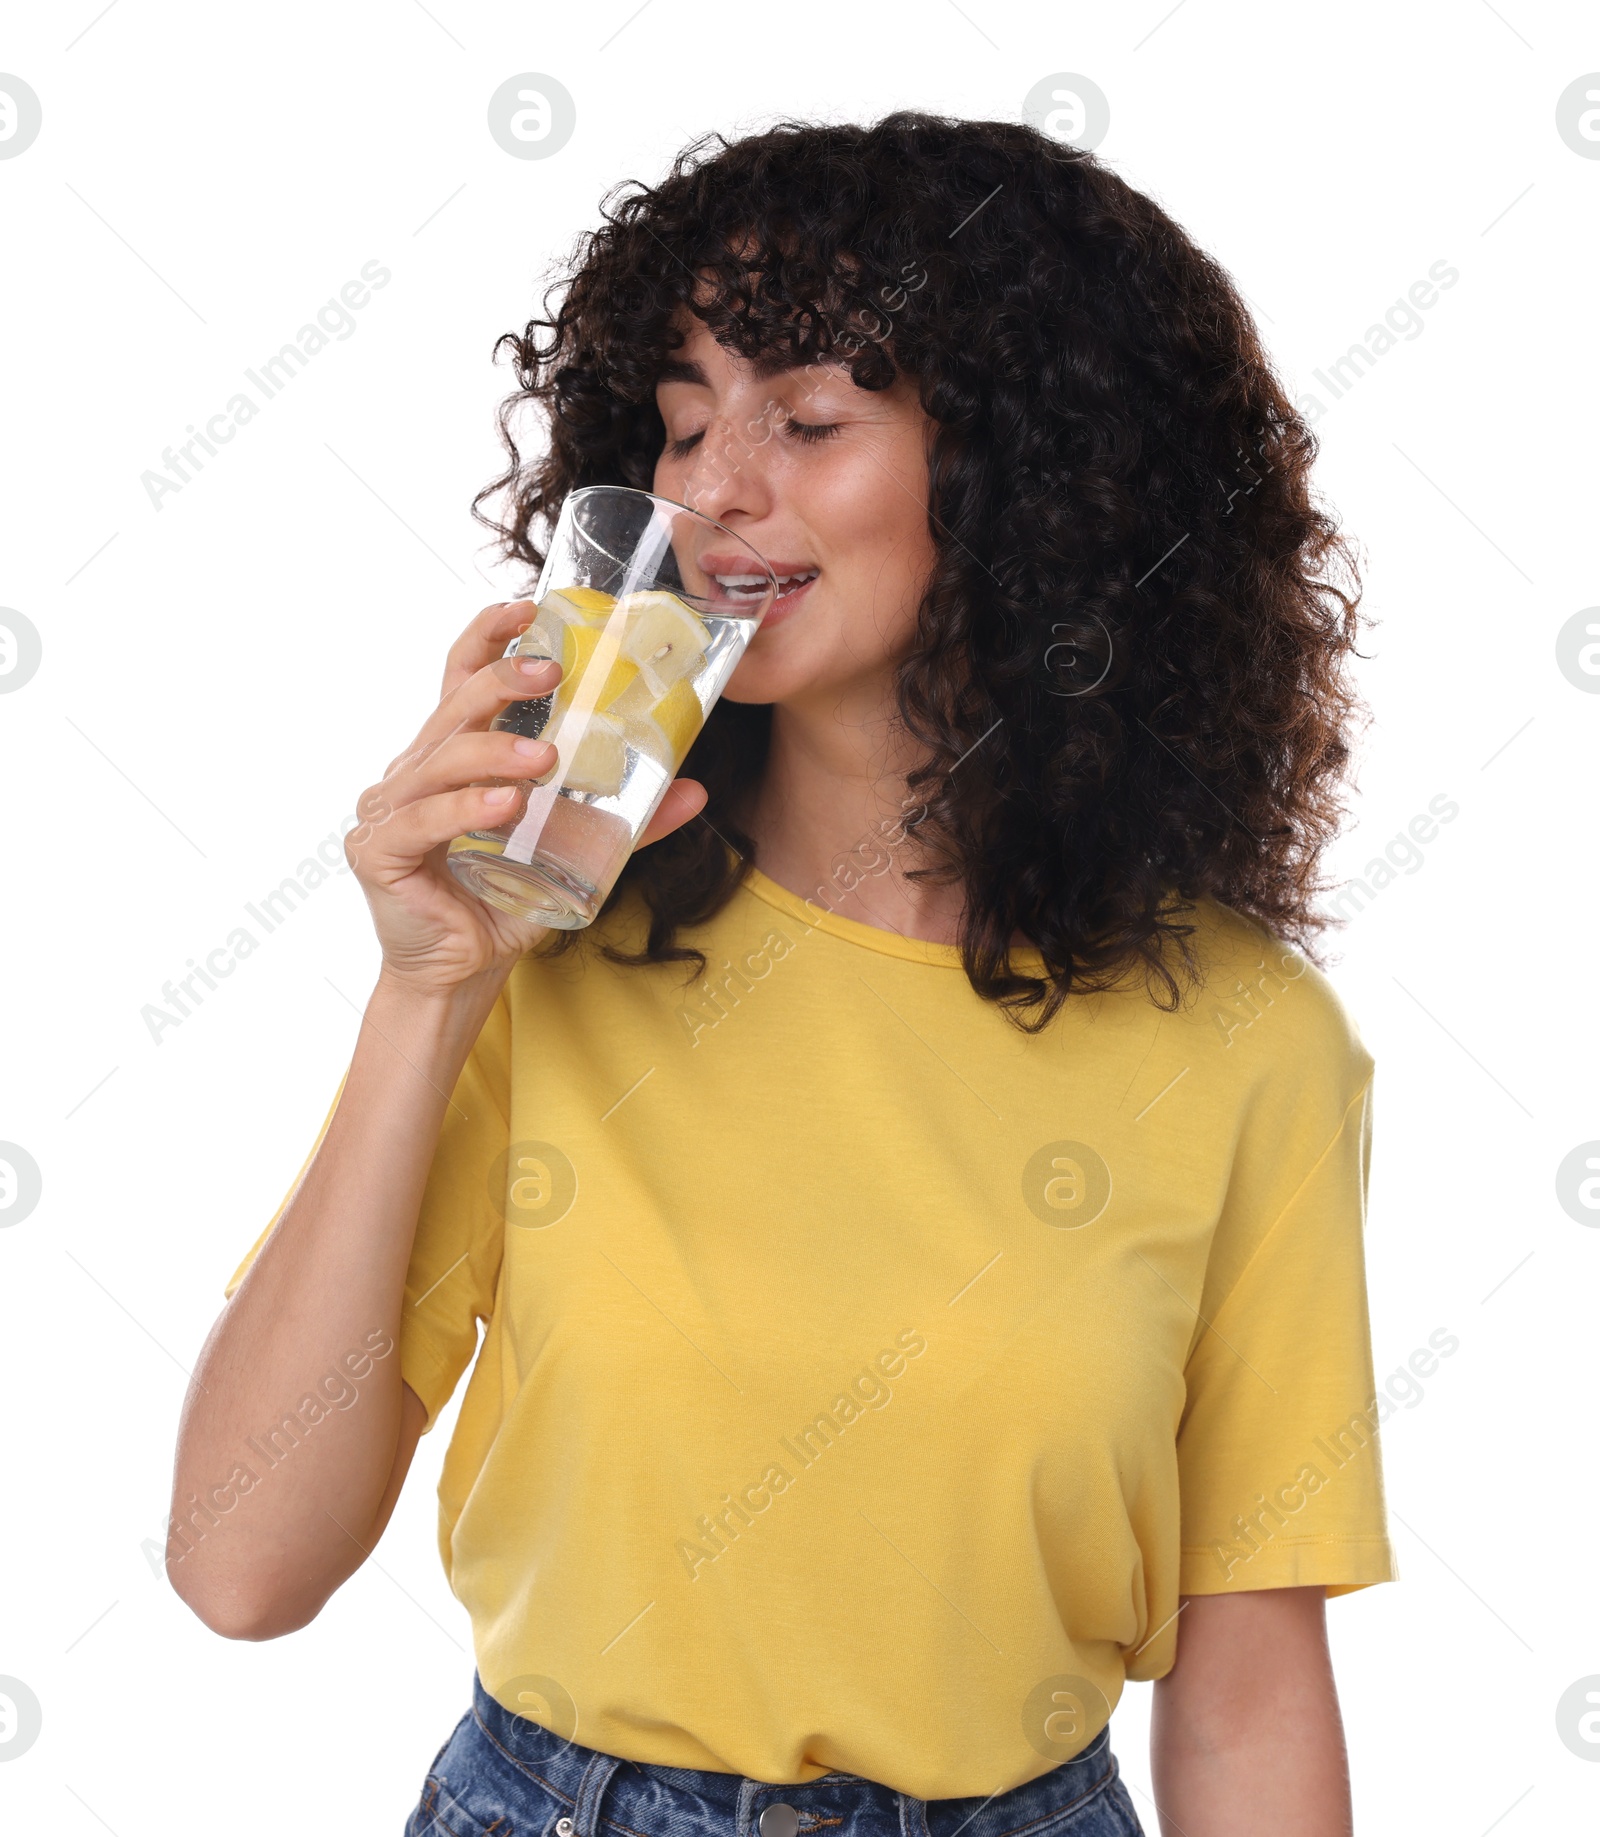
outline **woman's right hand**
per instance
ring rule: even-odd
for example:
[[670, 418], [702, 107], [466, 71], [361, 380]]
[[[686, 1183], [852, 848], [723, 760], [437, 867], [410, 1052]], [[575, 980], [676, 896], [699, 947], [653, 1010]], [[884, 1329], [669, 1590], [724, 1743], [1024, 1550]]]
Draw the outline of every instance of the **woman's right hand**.
[[[490, 722], [511, 702], [550, 694], [562, 675], [558, 662], [504, 657], [506, 647], [532, 620], [538, 608], [530, 600], [489, 605], [467, 627], [448, 654], [439, 703], [410, 746], [358, 800], [359, 825], [345, 837], [345, 855], [366, 896], [383, 952], [382, 977], [429, 994], [446, 994], [488, 972], [505, 969], [543, 936], [546, 930], [481, 902], [458, 883], [445, 865], [449, 841], [469, 832], [500, 827], [521, 813], [530, 783], [550, 774], [559, 762], [554, 744], [490, 730]], [[705, 788], [693, 780], [675, 779], [638, 844], [658, 840], [692, 818], [706, 804]]]

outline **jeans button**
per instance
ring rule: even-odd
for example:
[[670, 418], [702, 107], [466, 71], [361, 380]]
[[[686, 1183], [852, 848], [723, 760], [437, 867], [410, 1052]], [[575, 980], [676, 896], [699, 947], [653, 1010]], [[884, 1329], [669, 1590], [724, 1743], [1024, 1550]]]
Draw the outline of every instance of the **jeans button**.
[[791, 1806], [784, 1803], [776, 1803], [763, 1810], [758, 1822], [759, 1837], [795, 1837], [799, 1827], [798, 1812]]

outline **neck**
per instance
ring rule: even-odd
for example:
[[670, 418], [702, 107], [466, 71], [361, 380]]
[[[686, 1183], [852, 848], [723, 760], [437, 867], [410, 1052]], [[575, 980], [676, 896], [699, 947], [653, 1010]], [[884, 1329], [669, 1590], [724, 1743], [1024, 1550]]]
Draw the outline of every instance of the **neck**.
[[907, 880], [905, 870], [923, 864], [914, 826], [918, 800], [907, 797], [905, 775], [921, 757], [908, 743], [892, 707], [892, 692], [857, 699], [831, 692], [826, 704], [786, 703], [773, 706], [770, 746], [765, 771], [740, 816], [755, 845], [756, 866], [779, 885], [849, 919], [912, 938], [954, 945], [965, 900], [963, 886]]

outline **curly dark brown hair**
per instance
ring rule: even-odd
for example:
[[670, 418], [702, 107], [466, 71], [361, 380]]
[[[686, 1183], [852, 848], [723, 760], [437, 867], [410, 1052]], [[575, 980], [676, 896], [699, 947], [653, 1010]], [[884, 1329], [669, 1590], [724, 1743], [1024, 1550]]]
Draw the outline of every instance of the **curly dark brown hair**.
[[[1347, 672], [1359, 628], [1356, 558], [1308, 484], [1317, 442], [1283, 390], [1232, 280], [1165, 212], [1094, 157], [1018, 124], [897, 112], [870, 126], [786, 122], [743, 140], [709, 135], [682, 152], [662, 184], [618, 187], [525, 328], [496, 342], [514, 361], [519, 385], [498, 414], [509, 466], [472, 504], [506, 558], [542, 566], [541, 540], [570, 490], [606, 482], [649, 489], [665, 436], [654, 387], [681, 340], [671, 322], [685, 307], [740, 356], [844, 360], [859, 387], [912, 377], [933, 427], [928, 517], [936, 558], [895, 683], [899, 715], [928, 761], [909, 775], [918, 875], [967, 888], [959, 942], [970, 985], [1030, 1032], [1045, 1026], [1069, 995], [1143, 976], [1159, 1006], [1174, 1007], [1197, 972], [1186, 915], [1208, 896], [1316, 956], [1320, 857], [1339, 826], [1356, 699]], [[707, 785], [705, 814], [629, 861], [612, 899], [637, 888], [650, 917], [641, 950], [604, 949], [623, 963], [706, 960], [676, 937], [726, 904], [754, 851], [736, 804], [763, 769], [772, 709], [721, 700], [680, 770]], [[543, 457], [523, 463], [514, 422], [531, 407]], [[1019, 974], [1010, 957], [1017, 932], [1041, 953], [1046, 975]]]

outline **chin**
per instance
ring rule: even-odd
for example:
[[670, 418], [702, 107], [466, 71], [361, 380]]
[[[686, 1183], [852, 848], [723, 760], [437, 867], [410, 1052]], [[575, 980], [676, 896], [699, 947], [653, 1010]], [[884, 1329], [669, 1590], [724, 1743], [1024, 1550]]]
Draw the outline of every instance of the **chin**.
[[738, 670], [723, 691], [718, 700], [748, 705], [770, 704], [783, 698], [783, 689], [770, 686], [757, 675], [753, 675], [744, 681], [739, 680]]
[[818, 624], [809, 624], [804, 630], [797, 624], [793, 635], [801, 642], [764, 642], [764, 632], [759, 630], [733, 671], [720, 699], [745, 704], [780, 704], [831, 689], [842, 691], [862, 675], [893, 668], [887, 656], [879, 665], [849, 654], [840, 635]]

